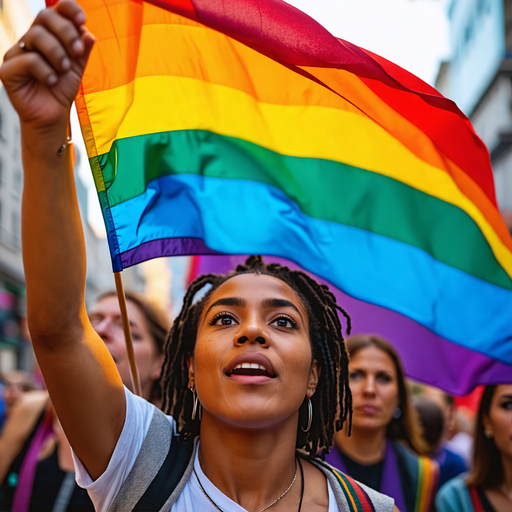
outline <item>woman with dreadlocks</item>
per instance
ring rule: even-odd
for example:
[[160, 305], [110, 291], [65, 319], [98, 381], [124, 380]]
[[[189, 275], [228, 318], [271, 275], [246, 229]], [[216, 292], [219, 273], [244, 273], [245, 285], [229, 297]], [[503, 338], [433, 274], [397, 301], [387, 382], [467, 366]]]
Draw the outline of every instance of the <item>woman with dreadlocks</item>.
[[[61, 423], [73, 450], [79, 484], [87, 488], [97, 511], [159, 510], [177, 512], [207, 511], [336, 512], [372, 510], [391, 512], [394, 501], [340, 474], [314, 456], [328, 451], [335, 433], [350, 416], [351, 400], [347, 377], [347, 359], [338, 312], [346, 316], [328, 290], [303, 273], [276, 265], [266, 265], [255, 256], [229, 276], [204, 275], [190, 286], [181, 311], [172, 328], [166, 345], [162, 381], [164, 414], [153, 405], [124, 388], [113, 359], [87, 317], [84, 304], [85, 268], [84, 242], [66, 139], [69, 111], [95, 39], [84, 27], [85, 14], [73, 0], [64, 0], [42, 12], [20, 42], [6, 53], [0, 76], [20, 117], [25, 181], [23, 197], [23, 253], [26, 276], [28, 319], [36, 354]], [[201, 299], [196, 299], [206, 286], [210, 287]]]

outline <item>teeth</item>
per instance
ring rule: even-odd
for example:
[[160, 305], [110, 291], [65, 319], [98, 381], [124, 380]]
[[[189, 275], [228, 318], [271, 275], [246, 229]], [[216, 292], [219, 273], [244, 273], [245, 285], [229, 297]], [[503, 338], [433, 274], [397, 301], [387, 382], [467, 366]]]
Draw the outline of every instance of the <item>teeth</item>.
[[242, 364], [238, 364], [234, 369], [259, 369], [263, 371], [268, 371], [265, 369], [267, 368], [262, 365], [255, 363], [240, 363]]

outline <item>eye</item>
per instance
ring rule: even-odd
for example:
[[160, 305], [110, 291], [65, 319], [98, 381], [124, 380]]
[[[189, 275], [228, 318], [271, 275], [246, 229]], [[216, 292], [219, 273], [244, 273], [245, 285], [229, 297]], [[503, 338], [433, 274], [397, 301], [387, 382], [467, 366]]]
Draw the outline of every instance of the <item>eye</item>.
[[384, 383], [388, 383], [392, 380], [390, 375], [386, 374], [378, 374], [376, 378], [377, 381]]
[[352, 380], [356, 380], [362, 378], [362, 373], [358, 371], [354, 371], [349, 373], [349, 379]]
[[90, 322], [93, 327], [97, 326], [100, 323], [102, 319], [98, 317], [94, 316], [90, 316], [89, 319]]
[[296, 321], [290, 317], [289, 317], [285, 315], [281, 315], [272, 321], [270, 325], [275, 326], [280, 328], [293, 329], [297, 329], [298, 325]]
[[501, 407], [502, 408], [506, 410], [512, 410], [512, 400], [510, 400], [502, 402]]
[[237, 322], [236, 318], [231, 314], [226, 312], [216, 314], [209, 323], [211, 325], [226, 326], [235, 325]]

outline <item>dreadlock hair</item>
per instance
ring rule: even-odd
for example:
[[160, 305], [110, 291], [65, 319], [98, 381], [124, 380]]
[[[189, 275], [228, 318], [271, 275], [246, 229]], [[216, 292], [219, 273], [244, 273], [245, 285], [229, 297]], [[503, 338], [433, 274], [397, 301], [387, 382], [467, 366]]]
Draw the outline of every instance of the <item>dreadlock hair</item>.
[[[162, 409], [176, 419], [178, 432], [183, 440], [190, 441], [199, 435], [200, 421], [198, 417], [192, 420], [193, 396], [188, 387], [189, 378], [187, 360], [194, 353], [199, 317], [212, 294], [222, 284], [233, 277], [244, 274], [255, 274], [268, 275], [279, 279], [291, 287], [300, 299], [307, 312], [309, 321], [309, 333], [313, 359], [317, 361], [321, 369], [317, 388], [311, 399], [314, 412], [310, 430], [306, 433], [299, 427], [306, 425], [308, 420], [307, 401], [299, 409], [296, 449], [305, 449], [311, 456], [321, 451], [322, 458], [332, 445], [334, 432], [341, 429], [348, 417], [350, 431], [352, 411], [352, 399], [348, 382], [348, 357], [342, 334], [342, 327], [337, 310], [345, 317], [347, 324], [347, 333], [350, 333], [350, 317], [336, 302], [335, 297], [326, 285], [321, 285], [305, 273], [275, 263], [266, 265], [261, 256], [251, 256], [231, 274], [225, 275], [208, 274], [200, 276], [188, 288], [181, 311], [175, 320], [168, 337], [165, 348], [165, 357], [161, 379], [163, 400]], [[195, 295], [207, 285], [211, 287], [200, 300], [194, 303]]]

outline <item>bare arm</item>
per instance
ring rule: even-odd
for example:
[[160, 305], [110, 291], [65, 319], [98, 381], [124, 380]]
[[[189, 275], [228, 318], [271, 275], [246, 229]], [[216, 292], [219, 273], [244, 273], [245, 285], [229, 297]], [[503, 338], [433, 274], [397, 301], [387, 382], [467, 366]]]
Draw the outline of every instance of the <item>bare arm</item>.
[[17, 405], [13, 407], [11, 413], [7, 419], [0, 438], [0, 484], [4, 481], [7, 475], [9, 469], [15, 459], [21, 451], [25, 442], [34, 428], [39, 417], [45, 408], [49, 401], [48, 394], [43, 391], [34, 391], [25, 394]]
[[83, 27], [85, 17], [82, 10], [74, 0], [62, 0], [55, 8], [42, 11], [24, 38], [25, 50], [16, 45], [7, 52], [0, 70], [0, 77], [20, 118], [24, 172], [25, 178], [22, 205], [22, 230], [23, 258], [26, 278], [28, 321], [35, 351], [56, 411], [72, 447], [93, 478], [99, 477], [106, 468], [123, 426], [125, 414], [125, 402], [123, 386], [115, 365], [108, 351], [89, 323], [84, 302], [86, 270], [85, 246], [75, 189], [70, 147], [59, 157], [58, 151], [66, 139], [70, 107], [78, 88], [94, 39]]

